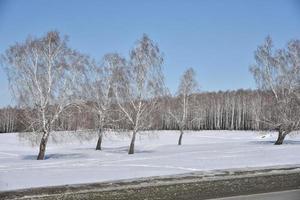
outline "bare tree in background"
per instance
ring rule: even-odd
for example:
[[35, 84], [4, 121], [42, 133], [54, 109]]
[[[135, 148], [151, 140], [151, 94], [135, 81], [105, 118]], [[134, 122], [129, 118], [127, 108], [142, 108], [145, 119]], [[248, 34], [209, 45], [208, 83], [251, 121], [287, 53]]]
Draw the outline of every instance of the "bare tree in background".
[[10, 85], [18, 103], [24, 111], [28, 128], [37, 134], [42, 133], [42, 137], [40, 143], [39, 153], [37, 159], [44, 160], [47, 142], [54, 123], [65, 110], [76, 103], [76, 94], [77, 84], [82, 79], [83, 69], [85, 65], [85, 56], [71, 49], [67, 45], [67, 37], [62, 38], [58, 32], [48, 32], [44, 37], [38, 38], [29, 37], [24, 43], [18, 43], [10, 47], [2, 58], [3, 63], [6, 68], [9, 79]]
[[169, 95], [166, 107], [167, 107], [167, 111], [168, 113], [175, 121], [180, 131], [180, 137], [179, 135], [178, 145], [182, 145], [182, 138], [184, 133], [184, 129], [186, 128], [188, 122], [191, 122], [197, 119], [198, 119], [195, 115], [191, 115], [192, 111], [196, 109], [195, 101], [195, 97], [196, 93], [198, 90], [198, 84], [196, 78], [196, 74], [193, 68], [188, 68], [184, 73], [181, 78], [176, 97], [171, 97], [173, 96]]
[[117, 104], [120, 110], [123, 114], [132, 128], [132, 137], [128, 153], [133, 155], [136, 136], [139, 131], [147, 129], [151, 127], [151, 121], [152, 113], [158, 105], [159, 96], [162, 94], [163, 86], [163, 75], [161, 67], [163, 60], [162, 55], [158, 47], [147, 35], [144, 35], [137, 43], [135, 47], [130, 54], [130, 61], [127, 68], [123, 68], [123, 71], [119, 73], [118, 81], [114, 87], [115, 95]]
[[264, 109], [266, 111], [260, 115], [262, 121], [269, 124], [278, 131], [278, 138], [275, 144], [279, 145], [283, 143], [285, 136], [294, 131], [299, 130], [300, 126], [300, 40], [293, 40], [288, 43], [286, 49], [280, 49], [276, 51], [273, 50], [273, 45], [271, 37], [267, 37], [263, 45], [259, 46], [255, 53], [255, 57], [256, 63], [250, 69], [253, 74], [259, 89], [266, 91], [272, 94], [272, 98], [267, 105], [268, 107]]
[[98, 139], [96, 147], [96, 150], [101, 150], [102, 146], [101, 147], [103, 136], [104, 128], [109, 125], [112, 126], [115, 120], [113, 117], [113, 113], [115, 110], [112, 105], [113, 101], [113, 85], [115, 81], [115, 71], [122, 67], [126, 66], [126, 61], [117, 54], [108, 54], [104, 56], [103, 63], [99, 65], [92, 61], [89, 68], [86, 72], [86, 79], [83, 90], [83, 94], [87, 102], [87, 106], [96, 118], [97, 127], [98, 131]]

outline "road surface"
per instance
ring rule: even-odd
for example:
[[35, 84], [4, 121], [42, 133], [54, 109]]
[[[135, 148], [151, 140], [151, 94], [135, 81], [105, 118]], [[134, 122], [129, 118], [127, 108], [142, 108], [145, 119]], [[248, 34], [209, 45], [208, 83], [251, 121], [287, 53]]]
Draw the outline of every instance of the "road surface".
[[300, 200], [300, 189], [296, 190], [292, 190], [276, 192], [269, 193], [255, 194], [251, 195], [239, 196], [223, 198], [215, 199], [216, 200]]

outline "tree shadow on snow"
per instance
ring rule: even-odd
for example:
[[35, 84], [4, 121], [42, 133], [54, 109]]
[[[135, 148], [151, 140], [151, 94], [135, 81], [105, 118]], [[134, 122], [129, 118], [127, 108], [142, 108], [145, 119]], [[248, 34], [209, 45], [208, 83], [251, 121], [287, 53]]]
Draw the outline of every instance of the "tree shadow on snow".
[[[104, 152], [113, 153], [119, 154], [128, 153], [128, 146], [124, 146], [120, 147], [103, 147], [103, 150]], [[147, 150], [135, 149], [135, 151], [133, 152], [138, 153], [152, 153], [155, 151], [151, 150]]]
[[[46, 154], [45, 156], [45, 160], [52, 159], [63, 159], [76, 158], [80, 158], [87, 157], [83, 154], [79, 154], [77, 153], [75, 154], [76, 153], [64, 154], [56, 153], [54, 154]], [[27, 155], [22, 157], [23, 160], [35, 160], [37, 159], [37, 155]]]
[[72, 150], [79, 151], [85, 150], [86, 151], [95, 150], [95, 147], [82, 147], [78, 148], [72, 148]]
[[[248, 143], [256, 144], [269, 145], [273, 145], [275, 144], [275, 140], [270, 140], [266, 141], [252, 141]], [[284, 140], [283, 144], [281, 145], [300, 145], [300, 141], [288, 140]]]

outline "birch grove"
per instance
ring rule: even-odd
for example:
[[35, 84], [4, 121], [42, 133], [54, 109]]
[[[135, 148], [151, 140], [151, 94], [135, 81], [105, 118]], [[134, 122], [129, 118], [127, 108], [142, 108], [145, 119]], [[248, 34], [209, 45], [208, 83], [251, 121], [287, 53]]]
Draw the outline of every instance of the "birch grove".
[[1, 109], [0, 112], [0, 134], [1, 132], [5, 133], [14, 132], [17, 128], [18, 122], [17, 120], [18, 110], [14, 108], [8, 107], [7, 108]]
[[103, 136], [105, 128], [114, 129], [129, 130], [132, 134], [128, 153], [133, 155], [136, 136], [140, 131], [149, 130], [180, 130], [178, 145], [182, 144], [184, 130], [278, 130], [278, 138], [275, 144], [282, 144], [286, 136], [294, 131], [298, 131], [300, 127], [300, 40], [292, 40], [283, 48], [275, 50], [269, 36], [262, 45], [258, 47], [255, 53], [255, 63], [249, 68], [258, 85], [256, 90], [247, 90], [241, 89], [233, 91], [199, 92], [194, 70], [190, 68], [181, 77], [177, 93], [171, 94], [165, 86], [162, 69], [163, 61], [163, 56], [158, 46], [146, 35], [137, 41], [128, 58], [115, 53], [106, 54], [99, 63], [67, 46], [68, 38], [60, 36], [59, 32], [50, 32], [40, 38], [29, 37], [22, 43], [17, 43], [8, 48], [1, 58], [1, 62], [7, 73], [11, 88], [17, 103], [15, 108], [0, 108], [0, 132], [18, 132], [31, 131], [37, 138], [41, 138], [38, 159], [44, 159], [47, 142], [52, 131], [63, 130], [92, 129], [98, 132], [96, 150], [101, 150]]
[[[269, 130], [273, 128], [270, 125], [260, 120], [263, 113], [268, 114], [267, 109], [272, 101], [270, 93], [258, 90], [239, 90], [235, 91], [204, 92], [196, 93], [193, 98], [196, 108], [189, 112], [188, 119], [185, 128], [187, 130]], [[90, 129], [98, 129], [98, 124], [97, 117], [85, 104], [84, 108], [69, 108], [67, 114], [61, 115], [53, 126], [54, 130], [67, 130]], [[164, 101], [164, 104], [157, 109], [151, 115], [151, 124], [149, 129], [154, 130], [179, 130], [178, 125], [174, 118], [169, 115], [169, 106], [178, 109], [179, 99], [176, 95]], [[130, 125], [125, 119], [121, 112], [117, 111], [118, 107], [112, 98], [114, 108], [112, 114], [117, 116], [110, 116], [113, 121], [106, 126], [110, 128], [127, 129], [131, 129]], [[15, 108], [16, 115], [13, 115], [16, 123], [14, 132], [20, 132], [27, 131], [23, 125], [22, 114], [25, 111]], [[0, 109], [0, 116], [6, 113], [5, 108]], [[168, 101], [171, 104], [166, 104]]]

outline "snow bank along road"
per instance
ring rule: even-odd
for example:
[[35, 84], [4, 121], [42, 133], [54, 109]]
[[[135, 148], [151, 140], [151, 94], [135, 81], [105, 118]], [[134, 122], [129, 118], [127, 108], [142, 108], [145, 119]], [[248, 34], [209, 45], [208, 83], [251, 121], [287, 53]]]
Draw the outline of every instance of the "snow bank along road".
[[[46, 200], [61, 199], [83, 199], [94, 200], [98, 199], [113, 200], [152, 199], [151, 200], [194, 200], [234, 196], [233, 199], [257, 199], [271, 198], [276, 196], [276, 200], [300, 200], [294, 197], [299, 194], [300, 178], [300, 165], [298, 166], [290, 166], [271, 168], [242, 169], [220, 170], [202, 172], [198, 172], [176, 175], [147, 178], [142, 178], [130, 180], [115, 181], [104, 183], [70, 185], [9, 191], [5, 192], [0, 192], [0, 199], [6, 200], [23, 199], [42, 199]], [[270, 192], [276, 192], [278, 193], [258, 194], [256, 193]], [[235, 196], [239, 195], [246, 195], [252, 194], [249, 196]]]
[[183, 136], [183, 146], [177, 146], [178, 132], [174, 131], [158, 131], [154, 132], [145, 132], [139, 135], [136, 145], [136, 153], [128, 156], [127, 151], [130, 139], [122, 134], [108, 133], [103, 142], [103, 151], [95, 151], [96, 136], [80, 142], [76, 134], [67, 132], [54, 134], [47, 147], [46, 160], [42, 161], [35, 161], [38, 147], [33, 147], [25, 141], [18, 138], [18, 134], [0, 134], [0, 191], [12, 190], [25, 188], [97, 182], [155, 176], [178, 174], [220, 169], [259, 167], [300, 164], [300, 135], [293, 135], [287, 138], [286, 143], [280, 146], [272, 145], [277, 135], [246, 131], [210, 131], [188, 132]]

